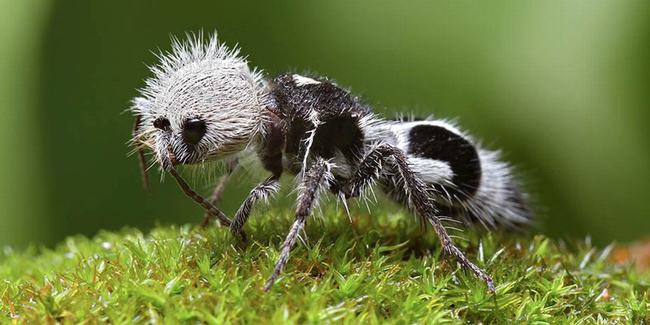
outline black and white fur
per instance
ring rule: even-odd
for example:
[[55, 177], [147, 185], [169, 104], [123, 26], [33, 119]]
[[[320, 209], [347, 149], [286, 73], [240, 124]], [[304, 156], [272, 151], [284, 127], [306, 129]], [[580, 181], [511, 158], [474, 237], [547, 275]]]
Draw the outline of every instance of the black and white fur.
[[[247, 62], [239, 53], [220, 44], [215, 35], [204, 43], [201, 36], [190, 37], [186, 42], [174, 40], [172, 52], [160, 55], [160, 63], [151, 68], [154, 76], [147, 80], [140, 96], [133, 100], [132, 110], [136, 117], [133, 142], [137, 149], [149, 148], [154, 152], [156, 162], [178, 180], [183, 190], [236, 235], [245, 240], [242, 229], [256, 202], [265, 200], [279, 190], [279, 178], [285, 172], [298, 175], [299, 190], [295, 220], [283, 245], [280, 257], [265, 287], [266, 291], [272, 286], [286, 264], [291, 249], [323, 192], [328, 191], [345, 200], [362, 196], [375, 184], [382, 188], [387, 194], [417, 214], [423, 222], [431, 224], [441, 242], [444, 251], [456, 257], [460, 264], [485, 282], [491, 292], [495, 289], [490, 276], [467, 259], [452, 241], [441, 221], [448, 218], [468, 223], [480, 223], [487, 227], [514, 227], [528, 223], [532, 217], [526, 197], [513, 177], [509, 165], [501, 161], [498, 153], [481, 148], [473, 138], [449, 121], [431, 119], [419, 120], [406, 119], [388, 120], [378, 117], [358, 98], [326, 78], [314, 78], [293, 74], [283, 74], [267, 81], [259, 71], [250, 69]], [[208, 201], [192, 191], [176, 171], [175, 166], [197, 164], [217, 159], [228, 159], [244, 153], [246, 148], [254, 148], [260, 161], [269, 174], [267, 179], [251, 191], [232, 221]], [[212, 199], [220, 195], [216, 190]]]

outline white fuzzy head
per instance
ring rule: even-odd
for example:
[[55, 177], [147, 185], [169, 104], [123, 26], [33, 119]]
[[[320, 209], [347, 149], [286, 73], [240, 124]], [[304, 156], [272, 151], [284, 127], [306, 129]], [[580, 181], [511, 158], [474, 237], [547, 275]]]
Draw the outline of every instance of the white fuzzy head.
[[146, 80], [146, 86], [140, 90], [141, 95], [133, 100], [132, 111], [139, 120], [134, 133], [133, 143], [139, 147], [148, 147], [155, 153], [157, 161], [165, 168], [171, 164], [193, 164], [212, 159], [219, 159], [240, 151], [250, 143], [261, 130], [263, 116], [264, 90], [264, 82], [260, 72], [250, 69], [246, 60], [239, 55], [239, 49], [230, 49], [219, 43], [215, 34], [206, 43], [201, 34], [195, 36], [190, 34], [185, 41], [173, 39], [171, 52], [158, 55], [160, 62], [150, 68], [154, 76]]

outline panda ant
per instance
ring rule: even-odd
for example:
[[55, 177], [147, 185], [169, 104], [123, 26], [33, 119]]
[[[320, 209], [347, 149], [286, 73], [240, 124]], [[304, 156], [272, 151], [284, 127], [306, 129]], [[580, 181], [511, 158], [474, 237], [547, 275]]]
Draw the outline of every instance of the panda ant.
[[[489, 292], [495, 292], [494, 282], [490, 275], [470, 261], [454, 243], [443, 224], [446, 219], [470, 224], [479, 223], [488, 228], [515, 228], [529, 223], [532, 218], [527, 199], [508, 164], [502, 161], [498, 152], [483, 149], [473, 138], [449, 121], [432, 119], [408, 119], [388, 120], [375, 115], [369, 106], [330, 79], [287, 73], [268, 80], [259, 70], [251, 69], [237, 48], [231, 49], [220, 43], [214, 34], [206, 41], [200, 34], [181, 41], [174, 38], [171, 51], [159, 55], [160, 62], [150, 68], [153, 73], [132, 103], [131, 110], [136, 118], [132, 142], [137, 152], [146, 182], [145, 148], [153, 151], [156, 164], [175, 178], [182, 190], [206, 210], [205, 225], [214, 219], [240, 239], [247, 240], [243, 228], [257, 202], [265, 200], [279, 190], [282, 173], [298, 175], [298, 196], [294, 221], [282, 245], [280, 256], [264, 287], [267, 292], [281, 273], [300, 232], [324, 192], [329, 191], [343, 201], [361, 197], [373, 186], [380, 187], [387, 195], [419, 216], [421, 222], [430, 224], [438, 237], [444, 252], [455, 257], [461, 266], [486, 283]], [[177, 172], [177, 166], [200, 164], [215, 160], [234, 160], [252, 148], [270, 176], [251, 190], [232, 220], [213, 205], [224, 187], [227, 176], [223, 175], [209, 201], [197, 194]]]

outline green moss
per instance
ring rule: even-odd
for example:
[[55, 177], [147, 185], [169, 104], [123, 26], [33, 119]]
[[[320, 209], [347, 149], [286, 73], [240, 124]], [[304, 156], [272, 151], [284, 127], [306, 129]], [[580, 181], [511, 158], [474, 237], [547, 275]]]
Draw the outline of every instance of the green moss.
[[539, 236], [464, 233], [459, 243], [472, 259], [491, 273], [497, 284], [497, 295], [488, 294], [484, 285], [459, 268], [454, 261], [442, 257], [434, 235], [417, 227], [417, 222], [402, 216], [358, 216], [351, 222], [339, 213], [328, 213], [327, 220], [317, 218], [308, 225], [306, 245], [298, 245], [282, 277], [269, 294], [262, 291], [265, 279], [271, 273], [283, 236], [290, 223], [288, 211], [270, 211], [266, 217], [255, 216], [247, 229], [253, 242], [246, 248], [239, 247], [222, 228], [199, 229], [193, 226], [156, 227], [148, 235], [132, 228], [117, 232], [102, 232], [93, 238], [70, 237], [54, 249], [32, 249], [18, 254], [6, 249], [0, 263], [0, 322], [35, 323], [58, 321], [65, 323], [89, 322], [138, 323], [153, 321], [221, 324], [225, 322], [300, 323], [332, 322], [451, 323], [479, 322], [496, 323], [587, 323], [615, 321], [637, 323], [650, 322], [650, 274], [637, 272], [632, 266], [619, 266], [608, 262], [608, 249], [597, 249], [582, 241], [566, 243]]

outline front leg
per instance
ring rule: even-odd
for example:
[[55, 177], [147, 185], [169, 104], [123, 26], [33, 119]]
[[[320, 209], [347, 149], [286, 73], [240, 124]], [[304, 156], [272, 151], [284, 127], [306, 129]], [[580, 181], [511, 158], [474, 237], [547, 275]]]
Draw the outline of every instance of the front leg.
[[210, 213], [211, 216], [216, 218], [221, 225], [226, 227], [230, 227], [231, 223], [230, 219], [220, 210], [213, 205], [193, 190], [191, 188], [187, 182], [182, 178], [176, 169], [172, 165], [168, 171], [174, 178], [185, 194], [192, 199]]
[[415, 174], [409, 165], [407, 157], [400, 149], [388, 144], [380, 144], [365, 156], [357, 171], [346, 185], [341, 190], [346, 197], [358, 197], [363, 191], [380, 177], [383, 166], [387, 164], [394, 168], [396, 172], [395, 176], [403, 186], [403, 190], [409, 206], [432, 225], [440, 241], [444, 251], [454, 256], [462, 266], [472, 271], [476, 277], [485, 282], [490, 292], [495, 292], [495, 287], [492, 279], [487, 273], [467, 259], [461, 250], [456, 247], [436, 213], [434, 202], [427, 190], [428, 186]]
[[[238, 159], [234, 159], [226, 164], [226, 172], [221, 176], [220, 176], [214, 189], [211, 195], [207, 201], [216, 206], [220, 199], [222, 195], [225, 188], [227, 182], [238, 166]], [[204, 213], [204, 217], [201, 226], [206, 227], [213, 218], [209, 211], [206, 210]]]
[[246, 242], [246, 237], [242, 229], [249, 217], [252, 209], [255, 203], [260, 200], [266, 201], [271, 195], [275, 194], [279, 190], [280, 184], [279, 180], [277, 176], [271, 176], [251, 190], [251, 191], [238, 210], [230, 226], [230, 230], [232, 234], [239, 237], [242, 241]]
[[264, 287], [264, 291], [268, 291], [274, 283], [288, 260], [292, 246], [294, 245], [298, 235], [305, 225], [306, 219], [311, 213], [314, 206], [317, 201], [322, 190], [328, 186], [333, 177], [331, 173], [331, 164], [319, 157], [308, 171], [303, 171], [303, 178], [301, 179], [300, 192], [298, 198], [298, 204], [295, 219], [285, 240], [282, 246], [280, 256], [277, 261], [272, 275], [268, 279]]

